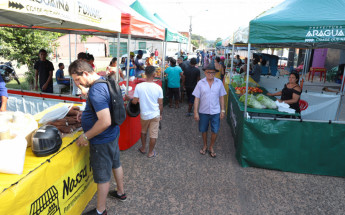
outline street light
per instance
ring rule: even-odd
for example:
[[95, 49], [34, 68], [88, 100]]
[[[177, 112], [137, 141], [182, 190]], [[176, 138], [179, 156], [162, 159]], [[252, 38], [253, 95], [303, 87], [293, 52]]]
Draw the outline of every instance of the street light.
[[[193, 16], [189, 16], [190, 20], [189, 33], [188, 48], [188, 52], [191, 52], [191, 42], [192, 28], [192, 18]], [[209, 10], [205, 9], [207, 10], [202, 10], [199, 12], [195, 14], [198, 14], [202, 12], [206, 12]], [[196, 16], [198, 15], [194, 15], [194, 18]]]

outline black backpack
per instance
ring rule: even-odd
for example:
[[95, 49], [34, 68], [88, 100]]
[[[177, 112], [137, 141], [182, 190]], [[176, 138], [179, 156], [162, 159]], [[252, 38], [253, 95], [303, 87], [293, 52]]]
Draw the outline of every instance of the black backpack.
[[[111, 101], [110, 113], [111, 115], [111, 125], [121, 125], [124, 121], [126, 118], [126, 114], [122, 93], [120, 88], [114, 77], [115, 76], [109, 76], [105, 80], [101, 78], [95, 81], [94, 84], [101, 83], [106, 83], [108, 87], [110, 95]], [[95, 112], [95, 111], [88, 96], [88, 101], [90, 105], [91, 110]]]

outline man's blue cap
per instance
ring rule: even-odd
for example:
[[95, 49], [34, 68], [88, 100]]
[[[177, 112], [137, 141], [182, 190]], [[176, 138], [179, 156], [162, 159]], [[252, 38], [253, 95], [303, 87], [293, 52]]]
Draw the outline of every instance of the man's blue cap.
[[138, 55], [143, 55], [143, 51], [141, 50], [139, 50], [138, 53]]

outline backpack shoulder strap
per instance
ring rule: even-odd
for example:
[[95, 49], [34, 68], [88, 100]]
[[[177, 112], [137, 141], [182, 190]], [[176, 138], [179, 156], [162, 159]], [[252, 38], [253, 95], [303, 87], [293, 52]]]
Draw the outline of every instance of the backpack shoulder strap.
[[[100, 83], [109, 83], [107, 81], [101, 78], [99, 80], [98, 78], [90, 88], [91, 89], [95, 84]], [[89, 96], [89, 91], [88, 93], [87, 100], [89, 104], [92, 111], [95, 112], [94, 108], [92, 104]]]

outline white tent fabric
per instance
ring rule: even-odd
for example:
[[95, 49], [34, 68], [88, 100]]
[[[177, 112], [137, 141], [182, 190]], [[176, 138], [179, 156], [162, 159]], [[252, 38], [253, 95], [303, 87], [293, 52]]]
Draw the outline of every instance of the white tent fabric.
[[43, 111], [44, 110], [59, 103], [63, 102], [65, 101], [59, 100], [49, 99], [45, 99], [38, 97], [33, 97], [10, 94], [7, 103], [7, 110], [10, 111], [20, 111], [26, 113], [32, 114], [33, 115]]
[[336, 118], [336, 116], [340, 100], [340, 95], [328, 94], [324, 94], [312, 92], [308, 92], [306, 93], [302, 93], [301, 98], [303, 100], [307, 101], [308, 103], [308, 108], [305, 110], [301, 112], [302, 118], [302, 119], [319, 120], [330, 120], [334, 121]]
[[233, 44], [246, 44], [248, 43], [249, 33], [249, 27], [247, 26], [241, 26], [234, 34]]
[[93, 34], [110, 35], [121, 31], [121, 13], [117, 8], [99, 1], [89, 0], [79, 1], [75, 0], [63, 1], [36, 1], [16, 0], [15, 2], [10, 0], [0, 0], [0, 23], [4, 26], [19, 27], [36, 28], [44, 30], [49, 30], [59, 32], [71, 32], [76, 31], [80, 34]]

